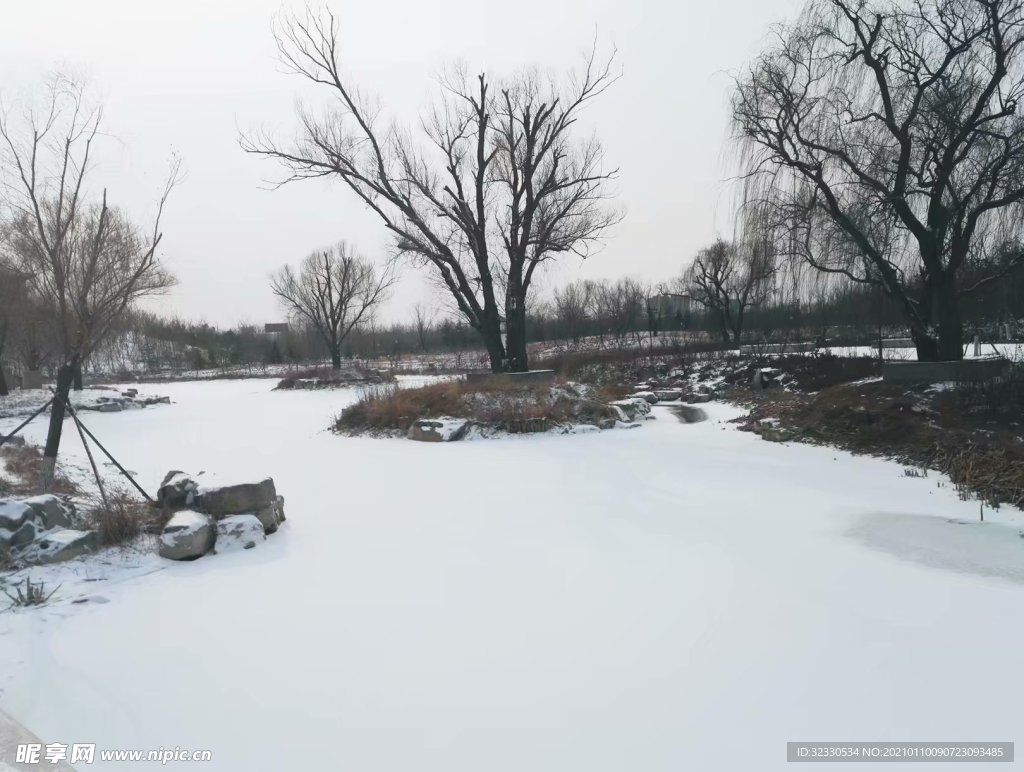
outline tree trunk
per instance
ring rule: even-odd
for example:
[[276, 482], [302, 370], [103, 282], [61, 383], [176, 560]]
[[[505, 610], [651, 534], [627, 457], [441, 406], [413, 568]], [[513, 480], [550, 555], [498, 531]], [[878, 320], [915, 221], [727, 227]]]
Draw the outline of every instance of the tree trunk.
[[74, 368], [72, 389], [75, 391], [83, 391], [83, 380], [82, 365], [80, 364]]
[[0, 365], [0, 396], [8, 396], [9, 392], [9, 388], [2, 365]]
[[911, 324], [911, 335], [914, 341], [919, 361], [957, 361], [963, 359], [963, 332], [955, 276], [947, 272], [927, 277], [922, 307], [931, 323], [928, 327], [917, 324]]
[[528, 361], [526, 335], [526, 318], [524, 305], [520, 303], [508, 316], [506, 320], [506, 353], [508, 360], [508, 371], [513, 372], [524, 372], [528, 370]]
[[332, 369], [336, 371], [341, 370], [341, 353], [340, 346], [331, 346], [331, 353]]
[[65, 401], [69, 395], [77, 363], [62, 366], [58, 372], [56, 393], [50, 411], [50, 418], [47, 436], [41, 468], [39, 485], [40, 493], [51, 493], [54, 481], [55, 469], [61, 438], [66, 405]]
[[938, 334], [938, 356], [940, 360], [961, 360], [964, 354], [963, 339], [963, 329], [960, 311], [959, 297], [956, 289], [955, 275], [946, 272], [938, 284], [932, 309]]

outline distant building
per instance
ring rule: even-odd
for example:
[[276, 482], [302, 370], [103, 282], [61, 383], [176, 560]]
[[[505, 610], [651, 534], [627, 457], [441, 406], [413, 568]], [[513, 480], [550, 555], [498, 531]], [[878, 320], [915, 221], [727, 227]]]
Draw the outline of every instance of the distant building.
[[691, 316], [691, 298], [688, 294], [680, 293], [661, 293], [648, 298], [648, 309], [660, 322], [661, 329], [680, 329], [687, 325]]

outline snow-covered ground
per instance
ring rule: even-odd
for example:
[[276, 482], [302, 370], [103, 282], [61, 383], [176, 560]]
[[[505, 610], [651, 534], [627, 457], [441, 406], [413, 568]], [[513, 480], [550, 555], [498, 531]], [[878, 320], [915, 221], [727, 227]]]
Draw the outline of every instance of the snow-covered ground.
[[[0, 706], [48, 742], [95, 742], [101, 748], [209, 748], [214, 770], [569, 771], [782, 770], [788, 740], [1024, 740], [1024, 673], [1016, 653], [1024, 636], [1024, 517], [1013, 511], [991, 512], [977, 525], [978, 502], [963, 502], [936, 476], [910, 478], [895, 464], [815, 447], [769, 443], [724, 422], [738, 410], [714, 403], [702, 405], [712, 420], [685, 425], [663, 407], [643, 430], [444, 444], [335, 436], [323, 430], [355, 391], [271, 392], [274, 380], [162, 384], [175, 403], [162, 409], [88, 415], [87, 424], [152, 492], [167, 469], [210, 470], [234, 477], [270, 472], [286, 500], [287, 524], [258, 547], [177, 564], [130, 556], [61, 567], [69, 583], [44, 610], [0, 613]], [[71, 436], [66, 452], [82, 452]]]

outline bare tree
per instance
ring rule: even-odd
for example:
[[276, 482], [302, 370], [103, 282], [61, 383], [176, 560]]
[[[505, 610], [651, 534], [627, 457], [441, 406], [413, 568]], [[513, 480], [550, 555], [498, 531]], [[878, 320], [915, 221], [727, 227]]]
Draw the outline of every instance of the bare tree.
[[414, 321], [418, 342], [421, 352], [427, 351], [427, 335], [431, 328], [433, 323], [434, 316], [432, 312], [420, 304], [414, 305]]
[[583, 109], [617, 79], [610, 59], [601, 63], [593, 51], [580, 71], [563, 82], [529, 72], [492, 84], [484, 74], [472, 79], [458, 68], [443, 78], [441, 99], [423, 123], [427, 152], [405, 132], [381, 126], [376, 113], [364, 103], [339, 67], [336, 18], [329, 11], [281, 18], [275, 34], [281, 59], [292, 72], [324, 87], [332, 96], [335, 112], [323, 117], [303, 112], [299, 139], [287, 147], [262, 134], [242, 138], [244, 150], [281, 161], [291, 173], [287, 180], [336, 176], [384, 222], [400, 251], [416, 263], [430, 267], [463, 316], [483, 340], [493, 371], [527, 370], [526, 309], [531, 285], [540, 266], [562, 254], [586, 257], [621, 215], [608, 206], [608, 184], [617, 174], [604, 168], [602, 146], [594, 139], [574, 140], [573, 128]]
[[[1024, 89], [1024, 1], [1015, 0], [812, 0], [796, 24], [778, 28], [775, 42], [738, 80], [732, 110], [741, 142], [748, 201], [794, 234], [795, 253], [822, 271], [839, 273], [856, 282], [879, 285], [900, 305], [921, 360], [962, 358], [961, 296], [1006, 274], [1022, 262], [1021, 238], [1024, 233], [1024, 119], [1017, 108]], [[965, 287], [960, 278], [970, 266], [971, 283]], [[992, 259], [995, 252], [1014, 259]]]
[[732, 243], [720, 239], [698, 253], [684, 275], [681, 286], [694, 300], [715, 316], [725, 343], [739, 342], [747, 310], [765, 301], [772, 291], [775, 268], [774, 250], [766, 239], [753, 239]]
[[15, 116], [5, 110], [0, 117], [0, 141], [5, 202], [13, 212], [9, 225], [8, 259], [30, 277], [30, 290], [50, 313], [60, 357], [56, 394], [51, 412], [40, 487], [49, 491], [59, 448], [66, 399], [83, 362], [137, 300], [164, 291], [174, 282], [155, 254], [161, 240], [160, 221], [169, 194], [179, 180], [180, 165], [175, 161], [159, 201], [151, 232], [143, 234], [118, 210], [108, 205], [106, 190], [98, 203], [89, 203], [86, 184], [102, 119], [102, 110], [87, 107], [81, 86], [59, 76], [50, 85], [44, 109], [27, 108]]
[[391, 263], [379, 274], [371, 262], [358, 256], [346, 242], [341, 242], [336, 246], [312, 253], [302, 263], [298, 271], [286, 265], [271, 278], [271, 285], [274, 293], [294, 316], [308, 324], [315, 330], [329, 350], [333, 369], [340, 370], [342, 345], [353, 329], [370, 322], [374, 311], [387, 297], [387, 291], [395, 282]]
[[561, 327], [561, 334], [573, 341], [574, 345], [578, 346], [581, 338], [585, 333], [588, 324], [592, 319], [595, 302], [595, 285], [588, 281], [572, 281], [554, 293], [554, 310], [556, 319]]
[[597, 298], [596, 302], [602, 322], [619, 345], [624, 344], [630, 333], [639, 333], [643, 331], [646, 319], [645, 309], [648, 290], [636, 279], [628, 277], [613, 282], [603, 282], [597, 285]]

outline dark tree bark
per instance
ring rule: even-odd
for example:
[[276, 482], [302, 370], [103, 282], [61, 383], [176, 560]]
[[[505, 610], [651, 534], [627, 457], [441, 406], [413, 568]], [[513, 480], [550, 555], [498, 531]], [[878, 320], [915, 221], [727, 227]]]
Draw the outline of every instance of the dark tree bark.
[[285, 18], [276, 30], [281, 59], [290, 70], [329, 90], [338, 112], [325, 118], [303, 113], [299, 142], [287, 147], [261, 134], [242, 139], [244, 150], [281, 161], [292, 173], [286, 181], [327, 176], [338, 178], [379, 217], [395, 239], [397, 250], [418, 265], [427, 266], [486, 348], [493, 372], [528, 368], [524, 316], [537, 268], [563, 254], [586, 256], [620, 215], [607, 206], [608, 184], [617, 173], [603, 169], [603, 151], [597, 141], [575, 141], [571, 132], [583, 109], [617, 80], [610, 59], [602, 65], [592, 53], [581, 72], [564, 84], [527, 74], [492, 85], [484, 75], [472, 79], [458, 71], [444, 78], [442, 97], [434, 112], [423, 121], [430, 157], [403, 131], [380, 128], [338, 65], [337, 21], [330, 12]]
[[[895, 0], [812, 0], [796, 24], [780, 28], [776, 43], [738, 81], [732, 109], [740, 138], [748, 204], [792, 236], [793, 254], [820, 270], [882, 287], [900, 306], [921, 360], [960, 359], [964, 351], [959, 299], [966, 293], [998, 279], [1021, 263], [1024, 228], [1024, 120], [1017, 107], [1024, 94], [1024, 2], [1020, 0], [949, 0], [906, 3]], [[961, 277], [968, 265], [976, 281], [961, 287]], [[1003, 253], [1017, 256], [1010, 264], [994, 258]]]
[[51, 491], [53, 486], [57, 459], [62, 436], [63, 423], [66, 411], [66, 401], [69, 396], [77, 362], [74, 361], [59, 368], [54, 399], [51, 405], [48, 429], [41, 467], [39, 485], [40, 492], [45, 493]]

